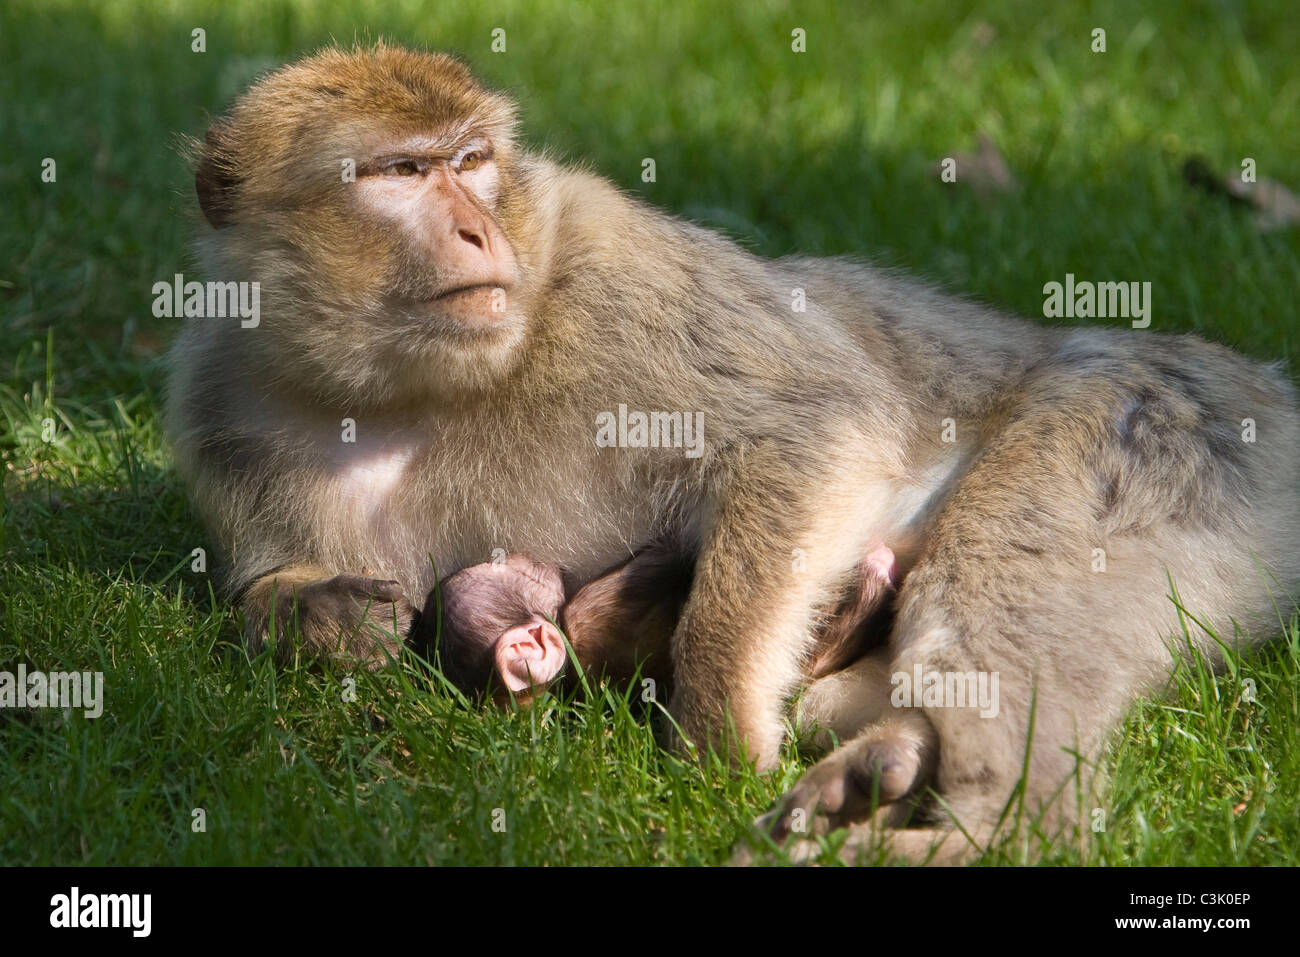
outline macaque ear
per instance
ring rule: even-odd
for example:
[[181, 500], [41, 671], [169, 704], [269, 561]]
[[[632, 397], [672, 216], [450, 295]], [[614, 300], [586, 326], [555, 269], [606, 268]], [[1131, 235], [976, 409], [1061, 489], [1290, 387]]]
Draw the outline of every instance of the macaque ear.
[[224, 128], [218, 124], [208, 129], [196, 169], [195, 187], [200, 207], [207, 221], [216, 229], [231, 224], [234, 210], [234, 190], [238, 181], [229, 168], [226, 153]]
[[563, 639], [555, 625], [543, 618], [536, 616], [524, 624], [513, 627], [504, 632], [496, 642], [494, 653], [498, 677], [507, 690], [514, 694], [525, 692], [532, 687], [542, 688], [559, 676], [566, 662], [566, 653]]

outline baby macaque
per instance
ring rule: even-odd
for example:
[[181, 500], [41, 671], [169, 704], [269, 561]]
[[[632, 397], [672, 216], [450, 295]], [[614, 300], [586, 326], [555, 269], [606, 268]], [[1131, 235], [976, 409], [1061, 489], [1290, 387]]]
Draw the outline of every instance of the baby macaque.
[[511, 554], [502, 562], [490, 562], [468, 567], [448, 577], [428, 599], [422, 620], [438, 623], [437, 601], [441, 600], [441, 626], [438, 636], [439, 663], [445, 676], [464, 693], [478, 695], [494, 684], [510, 694], [525, 692], [531, 685], [544, 686], [559, 673], [567, 656], [562, 638], [555, 624], [565, 603], [565, 588], [557, 566], [536, 562], [523, 555]]
[[[438, 645], [441, 668], [449, 680], [468, 695], [489, 695], [499, 703], [529, 700], [533, 689], [543, 689], [566, 673], [565, 636], [584, 672], [628, 681], [637, 673], [663, 681], [668, 679], [668, 642], [689, 592], [694, 564], [664, 547], [654, 545], [579, 589], [567, 604], [560, 569], [514, 553], [503, 560], [468, 567], [444, 579], [439, 587], [442, 609]], [[430, 595], [422, 620], [437, 623], [438, 592]]]
[[[440, 585], [442, 611], [439, 647], [442, 672], [463, 692], [473, 695], [489, 694], [499, 703], [524, 700], [566, 674], [566, 636], [581, 669], [588, 674], [626, 682], [638, 674], [666, 684], [672, 680], [668, 646], [693, 582], [693, 562], [667, 546], [654, 545], [579, 589], [567, 603], [560, 569], [513, 553], [503, 561], [470, 566], [446, 578]], [[881, 543], [860, 563], [850, 593], [822, 628], [806, 675], [812, 680], [841, 669], [857, 659], [884, 634], [879, 615], [897, 584], [898, 574], [893, 552]], [[425, 621], [437, 621], [437, 593], [426, 604]]]

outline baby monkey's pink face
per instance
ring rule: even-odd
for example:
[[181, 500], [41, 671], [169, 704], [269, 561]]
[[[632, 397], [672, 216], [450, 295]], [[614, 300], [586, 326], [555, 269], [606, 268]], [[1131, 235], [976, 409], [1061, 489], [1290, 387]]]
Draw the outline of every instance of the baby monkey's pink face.
[[481, 694], [495, 682], [513, 695], [544, 687], [561, 674], [566, 662], [565, 642], [554, 623], [566, 598], [559, 568], [513, 553], [503, 561], [470, 566], [448, 577], [441, 585], [443, 609], [440, 649], [443, 670], [450, 680], [467, 694]]

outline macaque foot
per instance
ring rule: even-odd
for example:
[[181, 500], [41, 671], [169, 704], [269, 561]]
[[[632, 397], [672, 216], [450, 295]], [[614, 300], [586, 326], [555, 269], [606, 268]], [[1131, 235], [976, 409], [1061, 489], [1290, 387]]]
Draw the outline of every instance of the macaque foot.
[[876, 827], [902, 825], [913, 808], [910, 798], [916, 795], [932, 775], [937, 758], [937, 737], [927, 718], [917, 712], [883, 720], [814, 765], [768, 814], [758, 819], [757, 825], [779, 844], [794, 835], [805, 837], [825, 835], [837, 829], [870, 820]]
[[[979, 857], [983, 851], [982, 841], [988, 840], [983, 828], [976, 833], [964, 833], [958, 829], [935, 828], [904, 828], [882, 827], [872, 822], [852, 825], [835, 855], [844, 865], [855, 866], [872, 863], [938, 866], [955, 866], [969, 863]], [[792, 862], [809, 863], [822, 855], [822, 848], [813, 841], [804, 841], [790, 851]]]
[[276, 654], [279, 661], [292, 657], [293, 647], [284, 641], [295, 633], [301, 638], [301, 648], [306, 652], [372, 668], [381, 667], [398, 657], [412, 624], [413, 612], [398, 582], [342, 573], [329, 579], [294, 585], [275, 584], [274, 612], [259, 637], [265, 642], [274, 633], [278, 642]]
[[[848, 866], [894, 863], [912, 865], [950, 866], [968, 863], [978, 857], [982, 851], [979, 844], [957, 830], [933, 828], [911, 828], [894, 826], [877, 814], [872, 820], [851, 825], [834, 852], [835, 859]], [[813, 837], [806, 837], [789, 843], [783, 850], [790, 864], [815, 865], [827, 851], [825, 844]], [[752, 849], [743, 846], [731, 860], [732, 866], [748, 866], [756, 862]]]

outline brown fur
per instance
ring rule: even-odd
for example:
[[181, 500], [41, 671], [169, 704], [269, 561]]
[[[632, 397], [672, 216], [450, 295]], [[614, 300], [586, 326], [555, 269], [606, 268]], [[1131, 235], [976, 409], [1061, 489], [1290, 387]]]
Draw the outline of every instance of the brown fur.
[[[687, 738], [718, 746], [731, 726], [753, 762], [771, 768], [782, 738], [784, 702], [798, 688], [820, 609], [843, 590], [868, 542], [885, 541], [910, 571], [899, 592], [888, 668], [1000, 671], [1003, 709], [992, 721], [967, 708], [924, 708], [939, 740], [935, 788], [972, 834], [989, 830], [1019, 778], [1033, 702], [1037, 705], [1026, 803], [1051, 827], [1075, 818], [1074, 800], [1055, 797], [1075, 766], [1069, 748], [1091, 757], [1132, 699], [1159, 686], [1172, 662], [1165, 640], [1180, 627], [1167, 575], [1189, 609], [1229, 635], [1266, 635], [1275, 624], [1273, 599], [1298, 587], [1300, 432], [1294, 390], [1281, 373], [1200, 340], [1113, 328], [1047, 329], [939, 294], [894, 275], [846, 260], [761, 260], [723, 238], [654, 209], [598, 178], [522, 150], [513, 140], [514, 108], [444, 56], [383, 48], [324, 52], [262, 79], [217, 124], [198, 168], [210, 222], [199, 244], [214, 277], [262, 281], [263, 324], [255, 331], [213, 319], [190, 322], [173, 355], [169, 423], [179, 466], [224, 552], [254, 640], [266, 633], [267, 585], [374, 570], [418, 602], [442, 573], [484, 560], [496, 546], [528, 553], [583, 581], [663, 535], [699, 556], [692, 591], [672, 640], [673, 713]], [[393, 226], [367, 214], [337, 175], [340, 156], [363, 159], [391, 135], [474, 122], [496, 142], [502, 191], [488, 211], [512, 243], [524, 279], [511, 296], [510, 337], [472, 349], [452, 333], [426, 334], [385, 299], [436, 271]], [[631, 409], [703, 412], [706, 451], [694, 460], [673, 449], [596, 448], [593, 417], [622, 403]], [[357, 418], [358, 443], [339, 445], [342, 417]], [[1241, 419], [1257, 421], [1259, 442], [1240, 441]], [[1107, 550], [1106, 574], [1090, 570], [1094, 547]], [[942, 443], [943, 419], [956, 420], [958, 442]], [[791, 311], [794, 288], [807, 290], [807, 311]], [[919, 856], [921, 837], [896, 844]]]

